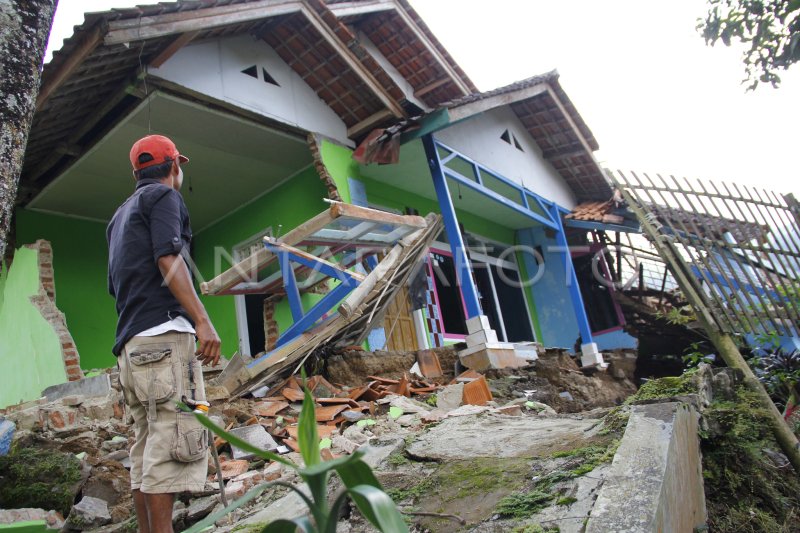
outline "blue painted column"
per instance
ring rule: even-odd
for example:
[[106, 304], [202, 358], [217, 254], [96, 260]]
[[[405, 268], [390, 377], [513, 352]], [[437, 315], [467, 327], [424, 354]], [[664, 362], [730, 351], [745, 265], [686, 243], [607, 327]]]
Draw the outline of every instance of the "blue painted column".
[[455, 264], [458, 281], [462, 291], [467, 313], [467, 319], [481, 315], [482, 311], [472, 274], [470, 264], [459, 228], [458, 221], [445, 176], [442, 170], [441, 163], [432, 135], [428, 134], [422, 137], [424, 147], [435, 189], [446, 232]]
[[558, 228], [556, 235], [556, 241], [561, 250], [566, 273], [566, 277], [570, 294], [570, 298], [577, 321], [582, 345], [586, 345], [593, 342], [591, 330], [571, 256], [560, 212], [557, 205], [553, 204], [549, 209], [553, 219], [557, 222]]

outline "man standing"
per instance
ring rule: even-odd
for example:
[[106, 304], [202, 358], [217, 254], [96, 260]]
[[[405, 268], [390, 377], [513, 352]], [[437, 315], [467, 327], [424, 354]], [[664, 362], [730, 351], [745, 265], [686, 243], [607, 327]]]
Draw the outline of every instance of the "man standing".
[[172, 533], [172, 512], [175, 492], [203, 491], [207, 472], [207, 433], [191, 413], [182, 412], [177, 406], [178, 402], [207, 405], [200, 362], [217, 365], [220, 354], [220, 339], [194, 289], [187, 265], [182, 255], [188, 253], [191, 234], [187, 209], [179, 192], [183, 181], [182, 165], [189, 159], [180, 154], [172, 141], [162, 135], [149, 135], [136, 142], [129, 153], [136, 187], [134, 192], [116, 211], [107, 229], [109, 252], [109, 291], [115, 298], [119, 317], [113, 354], [117, 355], [124, 398], [135, 423], [135, 442], [131, 450], [131, 485], [140, 533]]

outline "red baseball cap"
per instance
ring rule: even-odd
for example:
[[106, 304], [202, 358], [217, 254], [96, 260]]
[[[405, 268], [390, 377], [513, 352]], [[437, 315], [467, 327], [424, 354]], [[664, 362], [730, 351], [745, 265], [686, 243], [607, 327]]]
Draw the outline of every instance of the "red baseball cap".
[[130, 160], [134, 170], [138, 170], [178, 159], [181, 163], [185, 163], [189, 161], [188, 157], [180, 154], [175, 145], [169, 138], [161, 135], [149, 135], [137, 141], [133, 146], [130, 152]]

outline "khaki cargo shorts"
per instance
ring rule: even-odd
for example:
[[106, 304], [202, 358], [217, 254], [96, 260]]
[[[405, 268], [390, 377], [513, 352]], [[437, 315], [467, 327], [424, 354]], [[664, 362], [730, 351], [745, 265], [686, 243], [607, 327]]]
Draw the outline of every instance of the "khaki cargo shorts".
[[120, 381], [126, 403], [135, 425], [135, 442], [130, 451], [131, 467], [131, 487], [145, 493], [152, 494], [203, 491], [208, 468], [208, 433], [192, 414], [181, 411], [177, 406], [182, 397], [192, 398], [192, 390], [196, 400], [206, 400], [200, 360], [194, 356], [195, 342], [193, 333], [168, 332], [157, 336], [135, 336], [127, 343], [118, 359], [120, 370]]

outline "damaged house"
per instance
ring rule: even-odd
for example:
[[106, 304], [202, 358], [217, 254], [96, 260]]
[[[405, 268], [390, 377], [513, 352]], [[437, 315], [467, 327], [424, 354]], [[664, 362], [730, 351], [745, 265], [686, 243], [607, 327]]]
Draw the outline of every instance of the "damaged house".
[[[191, 159], [183, 192], [194, 230], [191, 258], [204, 303], [221, 338], [224, 353], [252, 356], [271, 352], [304, 312], [326, 297], [327, 284], [299, 283], [299, 312], [289, 291], [268, 290], [283, 279], [278, 268], [258, 272], [257, 277], [225, 284], [222, 273], [262, 249], [264, 236], [279, 239], [339, 202], [392, 217], [393, 229], [431, 213], [441, 214], [445, 230], [433, 237], [424, 255], [424, 266], [411, 275], [364, 341], [368, 349], [417, 350], [457, 342], [499, 350], [522, 350], [530, 342], [576, 350], [584, 365], [603, 365], [600, 350], [635, 346], [635, 340], [621, 330], [625, 322], [606, 289], [593, 285], [591, 245], [570, 253], [570, 244], [585, 245], [586, 227], [563, 217], [580, 203], [608, 201], [613, 191], [593, 155], [599, 144], [552, 72], [487, 92], [479, 92], [406, 0], [268, 0], [185, 1], [89, 14], [44, 70], [19, 190], [14, 239], [17, 252], [0, 285], [0, 373], [21, 378], [1, 387], [0, 406], [38, 397], [45, 386], [82, 377], [82, 370], [111, 367], [116, 314], [106, 286], [107, 253], [105, 230], [108, 219], [134, 188], [127, 159], [131, 143], [150, 132], [168, 135]], [[302, 243], [308, 251], [320, 243], [309, 238]]]

